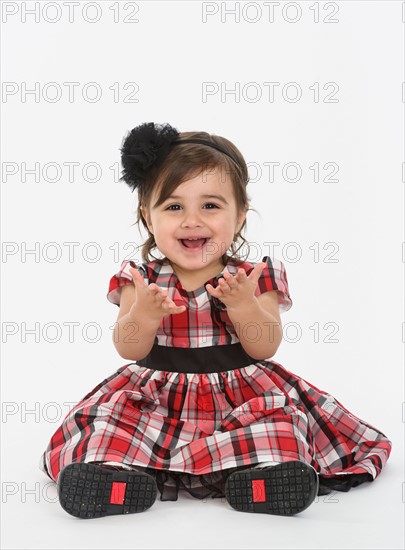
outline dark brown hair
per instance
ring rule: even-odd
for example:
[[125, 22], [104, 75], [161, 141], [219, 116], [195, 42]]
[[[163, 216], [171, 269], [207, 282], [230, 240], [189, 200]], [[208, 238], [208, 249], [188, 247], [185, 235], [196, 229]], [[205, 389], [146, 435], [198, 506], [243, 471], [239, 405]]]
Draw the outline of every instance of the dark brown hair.
[[[147, 263], [156, 258], [150, 251], [157, 247], [153, 234], [150, 232], [141, 210], [141, 206], [149, 209], [152, 195], [156, 188], [159, 198], [154, 206], [158, 206], [166, 200], [181, 183], [199, 175], [206, 170], [218, 169], [223, 173], [230, 175], [238, 216], [242, 211], [256, 210], [249, 207], [250, 199], [246, 190], [246, 183], [248, 179], [248, 171], [246, 163], [242, 155], [233, 143], [223, 137], [203, 132], [181, 132], [178, 139], [197, 138], [212, 142], [219, 145], [237, 159], [238, 165], [226, 155], [212, 147], [200, 144], [189, 143], [173, 145], [162, 163], [150, 169], [144, 185], [138, 188], [138, 203], [136, 224], [142, 223], [148, 234], [148, 238], [143, 244], [141, 250], [142, 261]], [[241, 233], [246, 226], [246, 218], [239, 231], [234, 237], [231, 247], [232, 256], [224, 253], [221, 259], [225, 266], [231, 258], [244, 262], [249, 254], [249, 250], [244, 259], [237, 255], [238, 251], [245, 242], [249, 249], [249, 245]], [[235, 246], [239, 238], [242, 242], [237, 249]]]

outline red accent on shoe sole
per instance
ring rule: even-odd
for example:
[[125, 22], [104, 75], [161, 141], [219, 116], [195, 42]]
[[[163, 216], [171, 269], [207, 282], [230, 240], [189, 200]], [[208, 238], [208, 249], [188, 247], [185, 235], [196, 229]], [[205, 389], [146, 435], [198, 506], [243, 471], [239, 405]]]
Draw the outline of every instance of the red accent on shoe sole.
[[126, 488], [126, 483], [124, 482], [112, 482], [112, 486], [110, 498], [110, 504], [117, 504], [122, 505], [124, 501], [125, 492]]
[[259, 480], [252, 480], [253, 500], [255, 502], [265, 502], [266, 500], [266, 494], [264, 480], [257, 479]]

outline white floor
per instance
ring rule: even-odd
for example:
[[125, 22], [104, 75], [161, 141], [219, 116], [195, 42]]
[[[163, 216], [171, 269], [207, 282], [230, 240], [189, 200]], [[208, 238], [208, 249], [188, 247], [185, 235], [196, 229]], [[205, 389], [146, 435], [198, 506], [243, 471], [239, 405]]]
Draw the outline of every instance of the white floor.
[[[333, 394], [356, 415], [382, 430], [392, 441], [392, 452], [380, 476], [374, 481], [354, 488], [347, 493], [337, 492], [317, 498], [307, 510], [295, 516], [287, 517], [237, 512], [223, 499], [197, 500], [183, 491], [176, 502], [157, 500], [149, 510], [136, 514], [81, 520], [66, 513], [58, 502], [55, 484], [38, 467], [39, 458], [70, 406], [78, 401], [101, 380], [113, 371], [107, 365], [120, 364], [102, 350], [79, 361], [80, 349], [74, 348], [59, 358], [55, 368], [54, 352], [32, 347], [22, 353], [11, 349], [10, 367], [2, 374], [3, 388], [8, 387], [6, 404], [3, 397], [3, 416], [1, 424], [1, 484], [2, 488], [1, 549], [109, 550], [132, 549], [158, 550], [179, 549], [250, 549], [307, 549], [320, 550], [335, 549], [400, 550], [404, 548], [404, 436], [402, 362], [393, 360], [389, 378], [399, 381], [393, 384], [380, 383], [379, 356], [374, 354], [374, 362], [351, 356], [353, 360], [346, 365], [336, 352], [329, 361], [327, 370], [317, 366], [326, 363], [327, 358], [317, 356], [315, 366], [311, 363], [300, 366], [299, 374]], [[284, 364], [299, 365], [295, 357]], [[364, 368], [352, 369], [352, 362]], [[43, 365], [39, 371], [32, 366], [37, 364]], [[339, 367], [340, 377], [333, 376]], [[311, 368], [317, 374], [309, 377]], [[351, 381], [347, 383], [349, 369]], [[69, 376], [62, 376], [69, 369]]]
[[[31, 464], [26, 464], [26, 469], [9, 464], [7, 477], [3, 471], [2, 526], [2, 549], [127, 549], [131, 548], [154, 549], [260, 549], [265, 548], [286, 549], [404, 549], [403, 495], [402, 490], [403, 467], [400, 448], [398, 454], [392, 455], [380, 477], [373, 482], [356, 487], [347, 493], [337, 492], [317, 498], [309, 508], [297, 516], [285, 517], [239, 512], [232, 509], [224, 499], [197, 500], [182, 491], [175, 502], [157, 500], [149, 510], [138, 514], [82, 520], [69, 515], [61, 508], [56, 496], [55, 484]], [[9, 478], [20, 482], [7, 482]]]

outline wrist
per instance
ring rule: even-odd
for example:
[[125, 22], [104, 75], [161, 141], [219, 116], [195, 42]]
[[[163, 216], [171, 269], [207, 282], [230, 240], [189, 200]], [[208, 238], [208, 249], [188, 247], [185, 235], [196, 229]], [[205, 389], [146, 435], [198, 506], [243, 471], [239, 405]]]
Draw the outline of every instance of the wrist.
[[242, 301], [237, 304], [233, 306], [227, 306], [227, 309], [228, 313], [247, 311], [252, 308], [256, 308], [259, 304], [259, 301], [258, 301], [256, 296], [253, 296], [253, 298], [247, 301]]
[[141, 323], [146, 328], [155, 329], [156, 331], [161, 322], [162, 316], [156, 317], [152, 315], [150, 311], [148, 311], [141, 307], [134, 305], [125, 317], [127, 318], [126, 320], [130, 322], [137, 322]]

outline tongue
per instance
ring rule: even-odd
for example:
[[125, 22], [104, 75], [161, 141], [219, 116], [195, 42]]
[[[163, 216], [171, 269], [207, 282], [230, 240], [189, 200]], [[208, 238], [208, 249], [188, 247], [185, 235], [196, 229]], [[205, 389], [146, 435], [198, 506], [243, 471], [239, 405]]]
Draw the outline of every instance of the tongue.
[[182, 241], [185, 246], [191, 248], [196, 248], [200, 246], [204, 243], [206, 239], [198, 239], [196, 240], [184, 240]]

